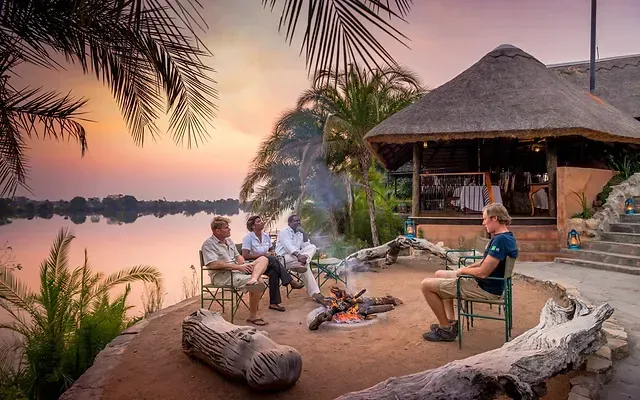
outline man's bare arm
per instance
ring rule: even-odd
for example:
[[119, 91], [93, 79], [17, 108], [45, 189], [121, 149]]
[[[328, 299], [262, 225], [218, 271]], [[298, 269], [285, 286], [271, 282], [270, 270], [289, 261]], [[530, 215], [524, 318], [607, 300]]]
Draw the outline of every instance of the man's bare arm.
[[488, 255], [480, 262], [480, 266], [476, 267], [472, 266], [458, 269], [456, 272], [457, 275], [471, 275], [475, 277], [483, 279], [488, 277], [499, 264], [500, 260], [490, 255]]

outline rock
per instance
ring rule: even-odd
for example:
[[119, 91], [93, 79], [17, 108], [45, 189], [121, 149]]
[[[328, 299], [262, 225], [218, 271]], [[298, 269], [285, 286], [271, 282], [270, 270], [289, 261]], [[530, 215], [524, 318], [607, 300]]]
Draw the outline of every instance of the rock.
[[444, 247], [444, 242], [441, 241], [437, 243], [436, 246], [443, 247]]
[[570, 392], [568, 398], [566, 399], [571, 400], [590, 400], [589, 398], [572, 392]]
[[627, 333], [623, 330], [614, 329], [610, 328], [602, 328], [605, 333], [607, 337], [610, 337], [618, 339], [627, 340]]
[[612, 359], [615, 361], [622, 359], [628, 356], [628, 344], [626, 340], [617, 339], [610, 337], [607, 340], [607, 344], [606, 346], [610, 348], [612, 353]]
[[586, 368], [587, 372], [592, 372], [598, 374], [604, 374], [608, 372], [612, 367], [612, 361], [606, 359], [592, 355], [587, 358]]
[[611, 319], [609, 320], [611, 321], [605, 321], [602, 326], [603, 328], [607, 328], [617, 330], [623, 330], [623, 328]]
[[587, 388], [577, 385], [579, 386], [573, 386], [571, 389], [570, 393], [573, 393], [590, 399], [592, 398], [591, 391]]
[[607, 345], [603, 346], [594, 354], [605, 359], [610, 360], [612, 359], [612, 354], [611, 347], [610, 349]]

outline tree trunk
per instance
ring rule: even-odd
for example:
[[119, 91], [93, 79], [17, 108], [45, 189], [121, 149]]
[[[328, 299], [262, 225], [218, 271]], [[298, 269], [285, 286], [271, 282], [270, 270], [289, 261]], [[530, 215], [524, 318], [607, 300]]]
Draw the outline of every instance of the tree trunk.
[[374, 200], [369, 180], [369, 169], [371, 166], [371, 159], [369, 153], [364, 153], [360, 155], [359, 160], [365, 191], [369, 212], [372, 241], [373, 246], [380, 246], [379, 237], [376, 224], [376, 216]]
[[264, 391], [287, 389], [294, 385], [299, 378], [302, 370], [302, 357], [297, 350], [289, 346], [277, 344], [268, 337], [266, 333], [247, 326], [238, 326], [225, 321], [219, 312], [212, 312], [201, 308], [185, 318], [182, 324], [182, 346], [185, 353], [190, 356], [201, 360], [210, 365], [228, 378], [245, 380], [251, 388]]
[[464, 359], [451, 362], [441, 367], [401, 377], [392, 377], [370, 388], [340, 396], [337, 400], [418, 399], [482, 399], [491, 400], [502, 394], [516, 399], [535, 400], [546, 394], [545, 381], [569, 369], [579, 368], [587, 357], [601, 347], [605, 341], [601, 328], [602, 323], [613, 314], [613, 308], [604, 303], [591, 311], [581, 299], [571, 298], [569, 307], [563, 307], [550, 300], [546, 304], [541, 313], [540, 324], [497, 349]]
[[415, 249], [426, 251], [443, 259], [448, 258], [449, 262], [457, 266], [459, 257], [467, 255], [471, 255], [471, 252], [463, 253], [446, 254], [445, 248], [432, 243], [425, 239], [419, 238], [410, 239], [403, 236], [398, 236], [397, 238], [382, 245], [375, 247], [360, 250], [346, 257], [345, 261], [347, 268], [353, 270], [358, 269], [362, 269], [377, 259], [385, 258], [385, 264], [390, 265], [396, 262], [400, 250], [411, 247]]

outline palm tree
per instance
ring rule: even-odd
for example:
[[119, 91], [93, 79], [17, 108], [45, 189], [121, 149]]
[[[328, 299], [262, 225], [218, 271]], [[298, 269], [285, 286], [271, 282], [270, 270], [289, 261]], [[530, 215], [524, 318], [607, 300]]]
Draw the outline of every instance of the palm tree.
[[[86, 249], [83, 265], [73, 269], [69, 268], [68, 259], [69, 248], [74, 237], [67, 229], [61, 229], [52, 246], [49, 256], [40, 266], [40, 292], [33, 292], [8, 269], [0, 270], [0, 307], [9, 313], [14, 322], [0, 324], [0, 329], [8, 329], [19, 334], [24, 342], [23, 349], [27, 367], [26, 374], [30, 377], [31, 387], [27, 388], [30, 398], [45, 399], [55, 399], [81, 375], [92, 363], [96, 355], [128, 325], [126, 300], [130, 290], [129, 284], [134, 281], [157, 282], [161, 274], [152, 266], [137, 266], [119, 271], [108, 276], [90, 269]], [[109, 299], [110, 289], [126, 283], [125, 292], [113, 300]]]
[[[273, 132], [261, 145], [259, 151], [252, 160], [250, 169], [241, 186], [240, 201], [244, 203], [250, 203], [252, 212], [259, 214], [269, 222], [275, 222], [287, 209], [299, 213], [304, 199], [310, 196], [317, 206], [331, 213], [341, 210], [344, 204], [343, 198], [344, 189], [340, 189], [340, 177], [329, 171], [318, 149], [322, 150], [323, 124], [327, 116], [310, 109], [294, 109], [285, 112], [275, 124]], [[338, 231], [337, 224], [331, 224], [334, 232]]]
[[[149, 133], [154, 139], [160, 133], [155, 121], [166, 112], [170, 112], [169, 131], [177, 144], [197, 145], [208, 136], [207, 125], [215, 116], [217, 94], [210, 75], [214, 71], [204, 62], [212, 55], [196, 33], [207, 27], [199, 12], [201, 7], [196, 0], [0, 0], [0, 197], [14, 194], [18, 186], [28, 189], [28, 165], [26, 155], [26, 139], [34, 137], [73, 138], [78, 141], [83, 155], [87, 146], [82, 109], [87, 100], [38, 89], [17, 88], [10, 82], [18, 65], [28, 63], [51, 68], [60, 68], [59, 58], [80, 65], [86, 74], [93, 74], [111, 89], [135, 142], [142, 146]], [[283, 3], [279, 29], [286, 28], [286, 41], [292, 43], [302, 9], [306, 4], [305, 29], [301, 47], [309, 71], [334, 68], [361, 59], [366, 65], [395, 64], [394, 60], [370, 31], [377, 29], [403, 44], [406, 38], [382, 16], [403, 20], [410, 10], [410, 0], [383, 1], [379, 0], [283, 0], [262, 0], [262, 5], [273, 9], [277, 3]]]
[[323, 138], [325, 153], [331, 154], [334, 161], [329, 160], [330, 165], [335, 166], [336, 162], [349, 169], [364, 187], [368, 204], [372, 242], [375, 247], [380, 244], [376, 223], [374, 198], [370, 186], [369, 171], [372, 165], [372, 157], [364, 142], [364, 137], [367, 132], [382, 121], [411, 103], [425, 93], [414, 73], [400, 67], [388, 67], [369, 70], [352, 65], [343, 72], [323, 71], [316, 73], [312, 81], [312, 87], [300, 96], [297, 107], [314, 109], [329, 116], [325, 121]]

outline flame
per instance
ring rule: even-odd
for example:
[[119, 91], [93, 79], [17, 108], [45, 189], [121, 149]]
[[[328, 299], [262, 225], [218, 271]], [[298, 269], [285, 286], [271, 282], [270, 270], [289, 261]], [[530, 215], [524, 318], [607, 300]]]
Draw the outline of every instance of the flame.
[[[358, 304], [350, 308], [347, 312], [343, 312], [335, 314], [332, 319], [336, 323], [340, 324], [351, 323], [355, 323], [360, 322], [363, 318], [358, 312]], [[334, 300], [331, 305], [338, 305]]]

